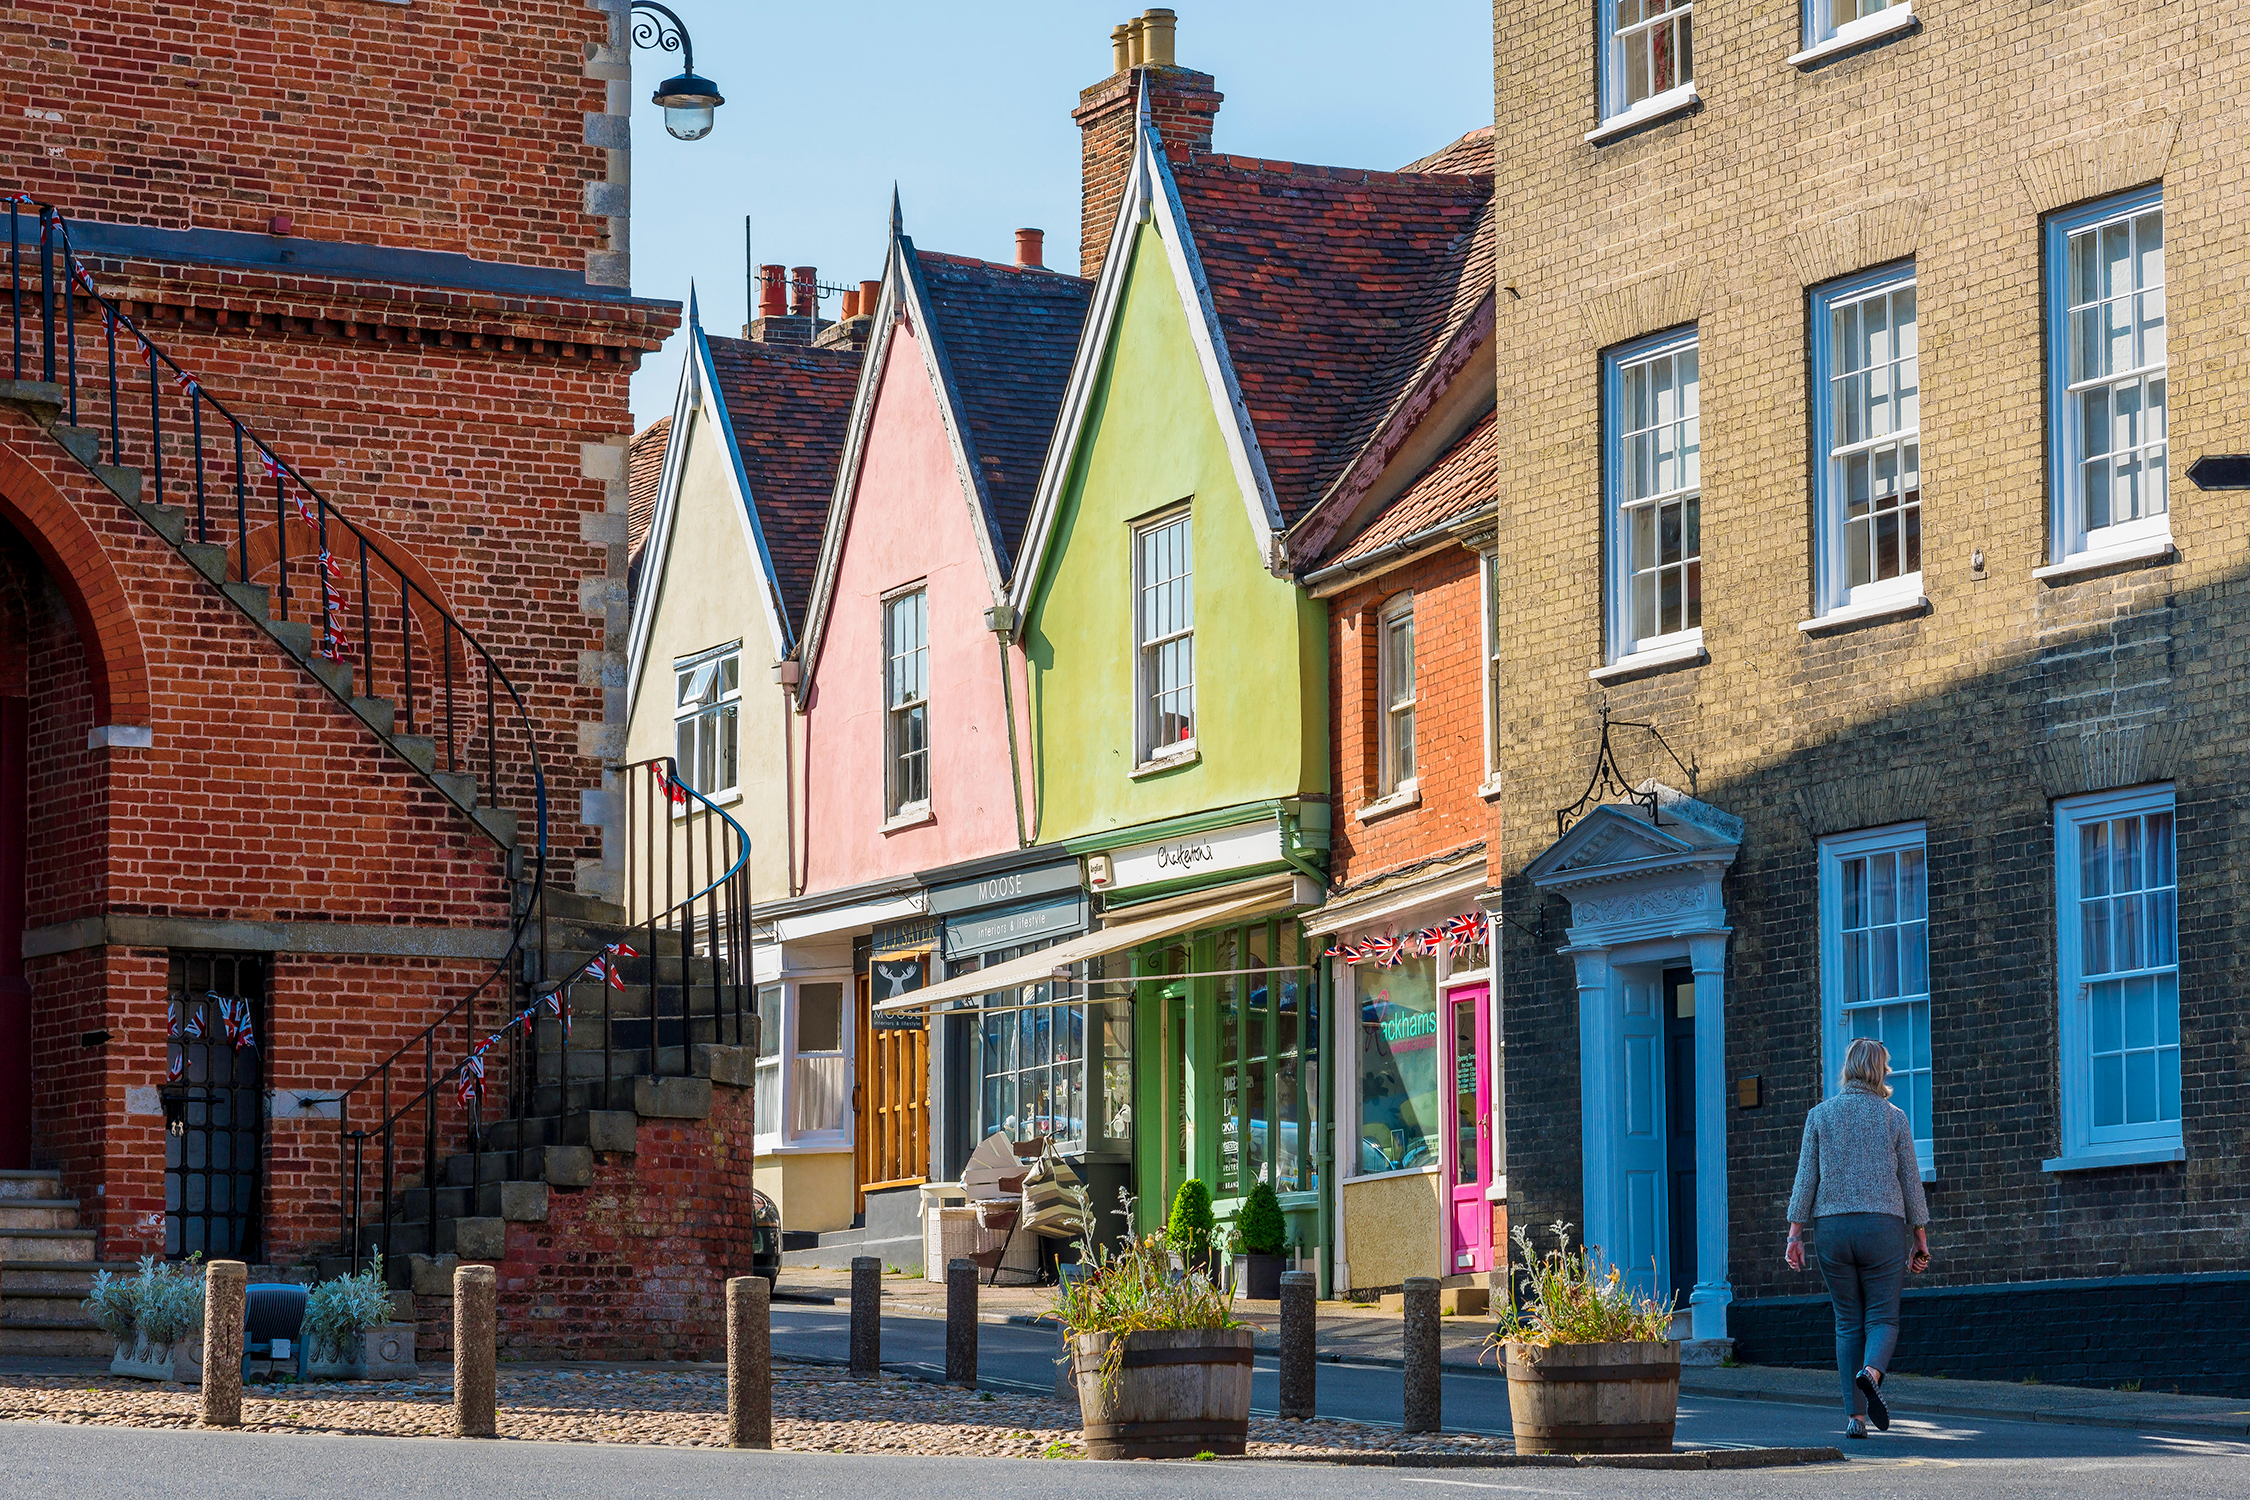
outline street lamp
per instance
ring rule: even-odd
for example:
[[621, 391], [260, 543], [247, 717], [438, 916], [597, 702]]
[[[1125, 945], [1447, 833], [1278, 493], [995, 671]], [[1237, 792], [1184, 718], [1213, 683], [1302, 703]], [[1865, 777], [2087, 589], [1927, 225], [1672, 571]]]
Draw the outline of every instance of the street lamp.
[[715, 124], [714, 111], [725, 101], [711, 81], [694, 73], [692, 42], [682, 21], [667, 7], [652, 0], [633, 0], [632, 40], [636, 46], [683, 54], [684, 72], [659, 84], [651, 100], [663, 109], [667, 133], [683, 141], [696, 141], [709, 134]]

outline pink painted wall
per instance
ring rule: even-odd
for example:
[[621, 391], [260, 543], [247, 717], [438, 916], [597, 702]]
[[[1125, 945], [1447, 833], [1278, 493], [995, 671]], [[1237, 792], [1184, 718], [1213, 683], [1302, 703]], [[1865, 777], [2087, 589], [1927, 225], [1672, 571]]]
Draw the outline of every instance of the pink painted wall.
[[[805, 891], [815, 893], [927, 870], [1014, 849], [1017, 839], [999, 653], [982, 617], [993, 602], [969, 509], [917, 339], [903, 325], [890, 340], [841, 553], [835, 591], [804, 717]], [[931, 822], [884, 833], [881, 597], [919, 579], [928, 587]], [[1019, 662], [1016, 670], [1019, 744], [1025, 708]]]

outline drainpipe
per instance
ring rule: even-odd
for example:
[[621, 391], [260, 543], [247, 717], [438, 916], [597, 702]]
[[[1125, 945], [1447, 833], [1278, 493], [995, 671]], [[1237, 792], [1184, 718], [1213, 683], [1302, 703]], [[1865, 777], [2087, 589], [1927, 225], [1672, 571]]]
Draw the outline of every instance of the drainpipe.
[[1008, 643], [1016, 623], [1016, 611], [1012, 606], [1000, 605], [988, 609], [984, 616], [987, 627], [995, 636], [1002, 681], [1011, 769], [1014, 808], [1019, 848], [1030, 847], [1031, 839], [1026, 829], [1020, 756], [1013, 709], [1012, 674], [1008, 657]]
[[772, 668], [772, 680], [786, 689], [779, 702], [784, 734], [785, 892], [791, 898], [803, 893], [798, 878], [796, 826], [796, 796], [794, 776], [794, 717], [790, 707], [801, 679], [802, 663], [796, 660], [784, 659]]

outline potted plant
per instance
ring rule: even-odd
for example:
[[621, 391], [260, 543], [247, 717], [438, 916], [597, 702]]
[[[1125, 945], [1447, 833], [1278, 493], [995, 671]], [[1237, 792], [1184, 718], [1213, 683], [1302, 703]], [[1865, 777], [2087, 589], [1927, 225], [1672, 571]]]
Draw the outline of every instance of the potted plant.
[[168, 1265], [150, 1255], [142, 1257], [134, 1277], [119, 1279], [105, 1271], [97, 1272], [84, 1305], [114, 1342], [112, 1373], [129, 1377], [200, 1384], [205, 1290], [199, 1254], [182, 1264]]
[[1635, 1295], [1616, 1269], [1600, 1266], [1593, 1247], [1571, 1247], [1567, 1223], [1551, 1224], [1559, 1246], [1542, 1256], [1535, 1254], [1528, 1233], [1519, 1227], [1514, 1236], [1523, 1260], [1509, 1277], [1508, 1300], [1487, 1346], [1500, 1349], [1506, 1368], [1515, 1447], [1517, 1453], [1670, 1453], [1676, 1425], [1680, 1360], [1680, 1344], [1669, 1336], [1672, 1302]]
[[[1116, 1250], [1082, 1242], [1081, 1271], [1061, 1280], [1052, 1313], [1068, 1332], [1088, 1457], [1098, 1459], [1155, 1458], [1242, 1454], [1245, 1450], [1251, 1386], [1253, 1332], [1232, 1316], [1228, 1298], [1212, 1281], [1206, 1267], [1186, 1263], [1168, 1234], [1126, 1238]], [[1132, 1223], [1133, 1200], [1121, 1191], [1122, 1216]]]
[[1199, 1178], [1189, 1178], [1181, 1184], [1175, 1195], [1167, 1221], [1165, 1236], [1170, 1248], [1189, 1266], [1206, 1272], [1210, 1271], [1216, 1222], [1209, 1190]]
[[1241, 1271], [1238, 1281], [1244, 1297], [1254, 1300], [1279, 1300], [1279, 1280], [1286, 1264], [1283, 1253], [1287, 1240], [1287, 1225], [1274, 1188], [1262, 1180], [1253, 1187], [1240, 1211], [1235, 1228], [1241, 1252], [1238, 1261]]
[[383, 1276], [380, 1252], [366, 1270], [316, 1285], [307, 1295], [301, 1328], [304, 1350], [303, 1374], [308, 1378], [371, 1379], [410, 1378], [418, 1373], [414, 1358], [414, 1327], [410, 1324], [393, 1322], [393, 1304]]

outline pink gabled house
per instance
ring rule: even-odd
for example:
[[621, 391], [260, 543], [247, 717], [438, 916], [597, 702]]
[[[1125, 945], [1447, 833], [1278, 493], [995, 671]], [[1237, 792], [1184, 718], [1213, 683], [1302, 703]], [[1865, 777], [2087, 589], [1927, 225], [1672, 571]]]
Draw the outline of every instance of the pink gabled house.
[[799, 854], [788, 901], [764, 908], [781, 954], [761, 1012], [787, 1018], [768, 1041], [774, 1074], [851, 1077], [850, 1155], [819, 1133], [795, 1150], [785, 1104], [759, 1154], [761, 1174], [783, 1176], [787, 1199], [851, 1207], [852, 1228], [818, 1238], [791, 1234], [796, 1254], [831, 1265], [846, 1248], [904, 1265], [924, 1264], [918, 1187], [957, 1176], [968, 1150], [996, 1129], [1025, 1138], [1053, 1129], [1047, 1078], [1084, 1043], [1047, 1012], [1007, 1011], [1005, 1027], [974, 1012], [886, 1018], [872, 1006], [1087, 925], [1075, 860], [1030, 850], [1026, 705], [1020, 655], [1001, 644], [1007, 585], [1091, 294], [1091, 282], [1042, 267], [1038, 231], [1019, 231], [1014, 265], [916, 250], [894, 210], [886, 264], [799, 646], [779, 671], [791, 685], [791, 811]]

